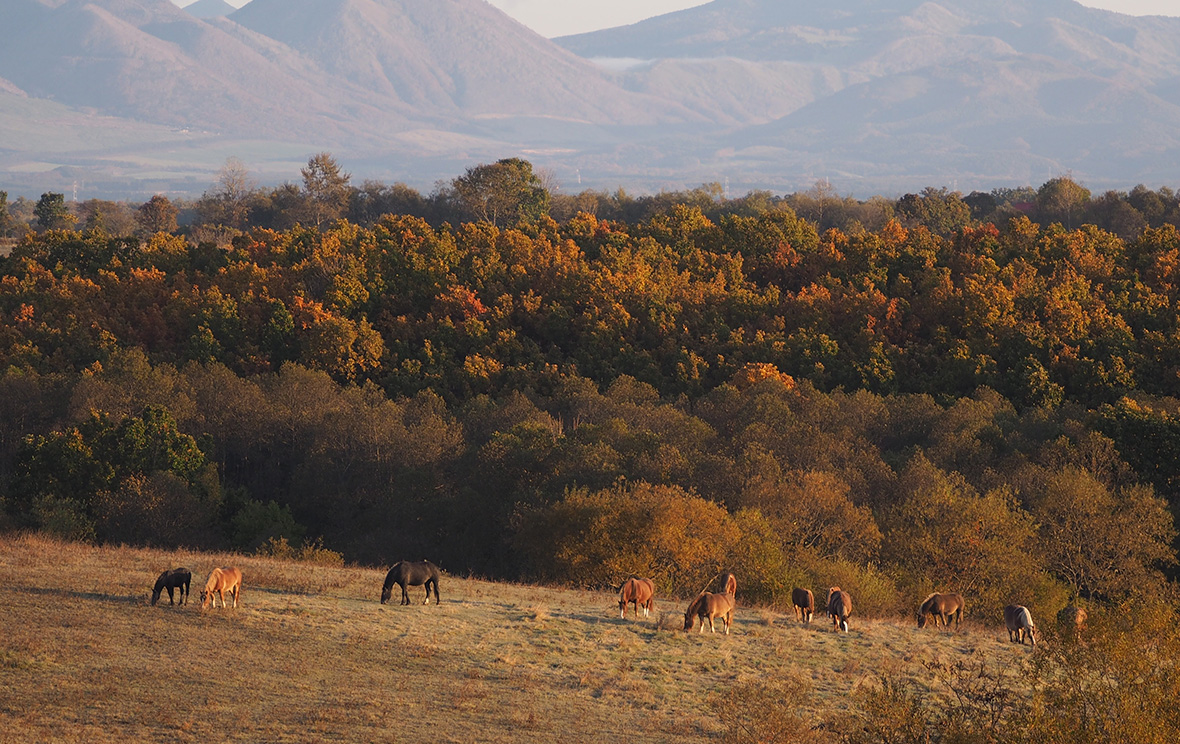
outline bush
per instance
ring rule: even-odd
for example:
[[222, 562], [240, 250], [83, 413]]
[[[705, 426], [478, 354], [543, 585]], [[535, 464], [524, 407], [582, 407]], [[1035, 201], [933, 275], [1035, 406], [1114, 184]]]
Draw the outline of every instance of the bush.
[[620, 482], [615, 487], [593, 491], [578, 489], [569, 490], [560, 502], [522, 515], [513, 542], [525, 561], [524, 571], [539, 579], [583, 587], [614, 587], [629, 576], [637, 575], [652, 579], [660, 593], [696, 593], [724, 568], [731, 547], [738, 543], [741, 534], [723, 507], [674, 486], [654, 486], [644, 482], [630, 483]]
[[327, 566], [344, 566], [343, 554], [324, 548], [322, 537], [310, 543], [303, 542], [299, 547], [292, 547], [285, 537], [275, 538], [271, 537], [256, 551], [257, 555], [285, 560], [304, 562]]
[[807, 683], [798, 679], [789, 678], [779, 680], [739, 682], [731, 685], [713, 701], [713, 708], [726, 729], [719, 740], [728, 744], [799, 744], [822, 741], [811, 720], [798, 712], [811, 706], [811, 691]]

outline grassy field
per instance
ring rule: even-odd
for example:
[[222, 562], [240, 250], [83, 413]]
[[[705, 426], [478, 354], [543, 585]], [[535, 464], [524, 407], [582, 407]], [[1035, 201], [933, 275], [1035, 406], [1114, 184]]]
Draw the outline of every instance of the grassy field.
[[[0, 537], [0, 741], [124, 742], [128, 741], [397, 742], [621, 741], [626, 738], [681, 742], [714, 741], [724, 733], [714, 703], [730, 684], [801, 677], [810, 681], [816, 710], [803, 711], [814, 720], [830, 720], [848, 708], [850, 693], [883, 669], [923, 680], [922, 661], [958, 659], [981, 653], [1005, 665], [1028, 652], [1008, 643], [1003, 628], [966, 625], [961, 632], [919, 630], [910, 622], [853, 618], [850, 634], [837, 634], [821, 622], [802, 627], [792, 616], [740, 606], [730, 636], [680, 632], [686, 602], [658, 597], [652, 618], [619, 620], [614, 594], [443, 578], [441, 605], [379, 605], [382, 569], [326, 567], [239, 556], [76, 545], [31, 536]], [[244, 586], [240, 608], [200, 611], [198, 592], [211, 567], [232, 564], [243, 568]], [[159, 571], [185, 565], [194, 573], [192, 606], [149, 605], [150, 589]]]

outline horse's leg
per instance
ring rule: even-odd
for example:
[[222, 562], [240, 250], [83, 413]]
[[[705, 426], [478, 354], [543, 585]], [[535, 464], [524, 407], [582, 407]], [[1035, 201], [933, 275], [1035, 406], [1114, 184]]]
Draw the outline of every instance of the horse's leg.
[[173, 595], [174, 590], [172, 586], [167, 586], [170, 602], [170, 606], [174, 606]]
[[400, 584], [402, 592], [402, 605], [407, 605], [411, 604], [408, 594], [407, 589], [407, 585], [404, 583]]

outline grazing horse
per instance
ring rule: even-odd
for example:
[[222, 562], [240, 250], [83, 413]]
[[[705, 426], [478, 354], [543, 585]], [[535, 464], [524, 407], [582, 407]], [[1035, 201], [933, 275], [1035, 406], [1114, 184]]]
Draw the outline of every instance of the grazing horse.
[[792, 590], [792, 599], [796, 618], [809, 625], [813, 617], [815, 607], [814, 600], [814, 596], [811, 590], [797, 587]]
[[1020, 605], [1008, 605], [1003, 608], [1004, 621], [1010, 637], [1010, 642], [1019, 642], [1023, 645], [1026, 638], [1030, 641], [1032, 646], [1036, 647], [1036, 636], [1038, 632], [1027, 607]]
[[426, 560], [422, 561], [398, 561], [388, 572], [383, 585], [381, 595], [381, 604], [386, 604], [391, 597], [393, 584], [397, 584], [401, 587], [402, 595], [401, 605], [411, 605], [406, 586], [425, 586], [425, 598], [423, 604], [428, 604], [432, 585], [437, 605], [439, 601], [439, 587], [440, 569], [434, 564]]
[[702, 632], [707, 618], [711, 631], [715, 633], [714, 619], [718, 617], [722, 618], [724, 625], [724, 632], [728, 636], [736, 603], [733, 595], [728, 593], [723, 594], [702, 592], [693, 601], [685, 611], [685, 618], [684, 631], [692, 630], [695, 618], [700, 618], [700, 632]]
[[848, 625], [847, 618], [852, 614], [852, 601], [850, 595], [838, 587], [830, 587], [827, 603], [827, 611], [833, 622], [833, 629], [838, 628], [848, 633]]
[[650, 612], [654, 607], [654, 584], [648, 579], [642, 579], [635, 577], [630, 577], [620, 588], [619, 606], [621, 619], [625, 619], [628, 602], [634, 603], [636, 619], [638, 618], [639, 608], [643, 608], [644, 618], [648, 617]]
[[151, 598], [151, 605], [156, 605], [163, 590], [167, 590], [171, 605], [175, 604], [174, 599], [174, 590], [179, 588], [180, 604], [185, 604], [189, 593], [191, 578], [191, 572], [186, 568], [175, 568], [177, 569], [166, 570], [160, 574], [154, 586]]
[[207, 608], [211, 602], [216, 609], [217, 596], [221, 598], [222, 608], [226, 607], [225, 593], [231, 594], [233, 601], [233, 607], [237, 608], [242, 582], [242, 572], [234, 566], [228, 568], [214, 568], [211, 573], [200, 596], [203, 610]]
[[943, 627], [949, 627], [949, 621], [953, 618], [958, 630], [965, 605], [963, 597], [958, 594], [945, 594], [933, 593], [926, 598], [920, 606], [917, 616], [917, 624], [920, 629], [925, 626], [928, 617], [933, 616], [936, 629], [941, 620]]

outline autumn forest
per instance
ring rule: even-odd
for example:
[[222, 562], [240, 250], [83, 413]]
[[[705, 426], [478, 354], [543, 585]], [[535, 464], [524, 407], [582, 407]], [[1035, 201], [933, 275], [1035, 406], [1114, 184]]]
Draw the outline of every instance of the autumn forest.
[[1072, 601], [1115, 601], [1161, 584], [1176, 570], [1180, 461], [1180, 199], [1169, 188], [1094, 195], [1067, 176], [1033, 188], [966, 194], [933, 188], [897, 199], [840, 197], [822, 183], [804, 194], [727, 197], [719, 186], [636, 198], [623, 192], [564, 195], [521, 159], [476, 166], [431, 194], [369, 182], [357, 188], [326, 153], [310, 160], [299, 184], [258, 189], [230, 165], [200, 201], [69, 204], [49, 193], [34, 205], [0, 199], [0, 231], [13, 237], [0, 270], [0, 528], [41, 530], [86, 541], [332, 555], [368, 564], [427, 557], [454, 573], [592, 587], [611, 587], [633, 572], [652, 576], [661, 592], [688, 593], [724, 567], [741, 573], [746, 600], [783, 605], [793, 586], [843, 585], [869, 615], [911, 610], [914, 596], [949, 588], [975, 597], [968, 610], [985, 613], [1016, 599], [1050, 614]]

